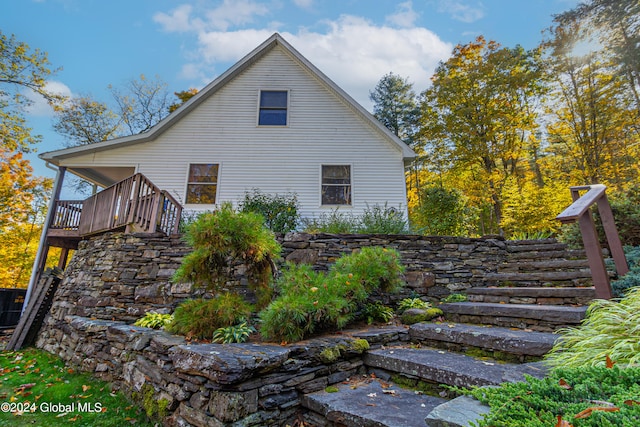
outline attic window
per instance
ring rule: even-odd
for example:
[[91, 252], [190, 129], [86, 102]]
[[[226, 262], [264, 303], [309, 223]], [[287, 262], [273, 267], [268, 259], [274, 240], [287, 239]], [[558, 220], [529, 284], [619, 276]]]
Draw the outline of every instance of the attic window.
[[351, 167], [348, 165], [322, 165], [322, 178], [321, 193], [322, 205], [351, 205]]
[[216, 204], [216, 198], [219, 164], [189, 164], [189, 173], [187, 187], [186, 204]]
[[261, 126], [287, 126], [288, 93], [287, 91], [265, 91], [260, 91], [260, 103], [258, 123]]

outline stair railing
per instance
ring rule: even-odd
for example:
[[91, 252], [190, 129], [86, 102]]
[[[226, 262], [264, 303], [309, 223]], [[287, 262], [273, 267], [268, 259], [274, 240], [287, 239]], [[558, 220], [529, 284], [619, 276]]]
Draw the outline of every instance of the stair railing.
[[[599, 184], [570, 187], [573, 203], [559, 215], [555, 218], [563, 223], [570, 223], [578, 221], [595, 289], [596, 298], [603, 299], [611, 299], [613, 295], [600, 244], [590, 208], [596, 203], [600, 215], [607, 240], [615, 265], [617, 274], [621, 276], [627, 273], [629, 269], [617, 229], [615, 225], [612, 211], [605, 192], [606, 186]], [[588, 190], [582, 197], [579, 192]]]

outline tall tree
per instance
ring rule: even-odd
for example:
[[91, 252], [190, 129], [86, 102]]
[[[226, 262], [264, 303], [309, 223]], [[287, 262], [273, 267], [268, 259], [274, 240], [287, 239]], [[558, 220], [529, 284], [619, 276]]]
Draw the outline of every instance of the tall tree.
[[577, 25], [580, 29], [580, 35], [585, 39], [595, 39], [614, 56], [614, 62], [619, 66], [618, 71], [625, 79], [635, 103], [636, 113], [640, 114], [640, 2], [636, 0], [583, 0], [578, 6], [566, 12], [556, 16], [554, 20], [559, 26], [568, 29]]
[[115, 112], [120, 118], [125, 129], [123, 134], [132, 135], [148, 131], [152, 127], [163, 119], [169, 112], [169, 93], [167, 89], [167, 84], [157, 77], [154, 79], [149, 79], [142, 74], [138, 80], [132, 80], [127, 83], [124, 91], [113, 86], [109, 86], [116, 104]]
[[114, 137], [118, 135], [119, 125], [119, 120], [117, 115], [110, 110], [106, 104], [94, 100], [86, 96], [69, 99], [63, 107], [59, 108], [53, 125], [55, 131], [66, 138], [65, 144], [67, 147], [90, 144], [106, 140]]
[[370, 99], [375, 103], [373, 108], [374, 116], [392, 132], [408, 145], [413, 146], [415, 142], [415, 138], [417, 134], [419, 110], [413, 86], [408, 80], [392, 73], [388, 73], [380, 79], [374, 90], [370, 91]]
[[198, 93], [198, 89], [194, 88], [191, 88], [185, 91], [174, 92], [174, 94], [179, 100], [179, 102], [174, 103], [169, 106], [169, 111], [170, 113], [174, 111], [189, 100]]
[[546, 44], [549, 51], [549, 73], [553, 78], [553, 90], [548, 109], [548, 113], [552, 120], [547, 127], [551, 151], [557, 160], [556, 166], [563, 168], [568, 181], [573, 184], [605, 183], [622, 190], [638, 177], [637, 153], [638, 134], [633, 130], [638, 128], [639, 123], [625, 76], [619, 73], [616, 58], [604, 51], [588, 52], [579, 50], [584, 32], [578, 21], [553, 28], [552, 38]]
[[499, 232], [502, 218], [502, 188], [508, 177], [517, 173], [525, 156], [525, 149], [537, 130], [536, 115], [533, 101], [543, 93], [544, 87], [541, 83], [542, 74], [538, 51], [525, 51], [522, 47], [502, 48], [498, 43], [479, 37], [472, 43], [456, 46], [450, 59], [440, 64], [432, 78], [433, 85], [423, 93], [422, 114], [422, 134], [429, 152], [442, 168], [463, 172], [466, 176], [463, 190], [476, 186], [468, 181], [473, 180], [483, 192], [474, 196], [478, 200], [485, 200], [491, 208], [484, 224], [484, 232], [494, 233]]
[[[51, 180], [33, 177], [30, 163], [22, 157], [24, 153], [32, 151], [41, 138], [33, 133], [26, 123], [24, 111], [33, 102], [31, 97], [27, 96], [29, 92], [38, 94], [53, 106], [57, 105], [63, 98], [46, 90], [47, 79], [53, 74], [46, 53], [32, 49], [26, 44], [17, 40], [14, 36], [8, 37], [0, 31], [0, 266], [3, 266], [0, 275], [0, 283], [5, 286], [26, 285], [25, 280], [29, 273], [31, 250], [35, 233], [31, 232], [34, 227], [38, 227], [43, 219], [34, 213], [43, 194], [51, 185]], [[9, 268], [13, 269], [7, 276], [3, 273]]]

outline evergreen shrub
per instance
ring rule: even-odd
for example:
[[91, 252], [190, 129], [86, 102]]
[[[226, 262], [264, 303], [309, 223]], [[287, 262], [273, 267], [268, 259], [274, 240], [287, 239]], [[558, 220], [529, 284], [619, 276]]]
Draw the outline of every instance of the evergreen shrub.
[[260, 332], [265, 339], [275, 341], [295, 342], [316, 333], [341, 329], [356, 318], [357, 313], [362, 310], [370, 293], [379, 290], [388, 291], [398, 289], [401, 283], [400, 275], [403, 271], [397, 251], [376, 247], [363, 249], [356, 253], [343, 256], [332, 266], [326, 274], [314, 271], [311, 266], [290, 264], [275, 283], [280, 295], [259, 314], [261, 321]]
[[164, 328], [172, 333], [203, 339], [207, 339], [212, 338], [217, 329], [230, 326], [236, 325], [250, 318], [254, 308], [249, 304], [239, 295], [227, 292], [211, 299], [200, 299], [186, 300], [179, 305], [174, 312], [172, 321]]
[[299, 210], [299, 205], [296, 194], [276, 195], [262, 193], [259, 189], [255, 189], [251, 192], [245, 192], [244, 198], [239, 205], [241, 212], [252, 212], [260, 214], [264, 219], [266, 227], [277, 233], [286, 233], [295, 230], [300, 219]]

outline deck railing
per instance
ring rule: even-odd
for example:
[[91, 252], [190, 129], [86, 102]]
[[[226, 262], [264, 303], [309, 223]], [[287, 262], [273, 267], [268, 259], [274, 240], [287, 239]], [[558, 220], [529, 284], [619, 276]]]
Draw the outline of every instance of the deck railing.
[[[570, 187], [573, 203], [559, 215], [555, 218], [564, 223], [569, 223], [578, 221], [594, 284], [596, 297], [603, 299], [609, 299], [613, 296], [597, 233], [590, 208], [595, 204], [597, 205], [609, 247], [616, 266], [616, 271], [619, 276], [626, 274], [629, 270], [627, 262], [615, 224], [612, 211], [606, 195], [606, 186], [599, 184], [591, 185]], [[581, 196], [579, 192], [587, 190], [585, 194]]]
[[161, 190], [142, 174], [136, 174], [105, 189], [82, 201], [56, 201], [50, 229], [76, 231], [80, 237], [123, 228], [129, 232], [151, 232], [162, 231], [168, 235], [177, 233], [182, 208], [168, 192]]

